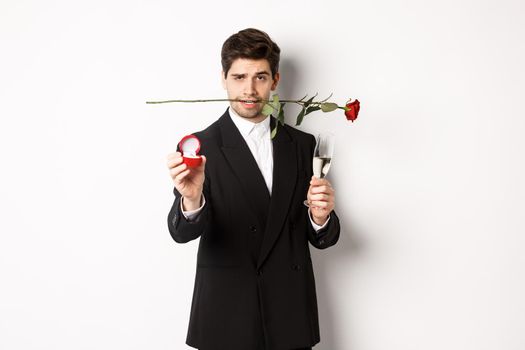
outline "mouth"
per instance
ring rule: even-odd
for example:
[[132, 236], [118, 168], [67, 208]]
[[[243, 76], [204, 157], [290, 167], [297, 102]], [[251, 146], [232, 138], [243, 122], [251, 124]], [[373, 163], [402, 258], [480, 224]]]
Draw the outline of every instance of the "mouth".
[[247, 108], [252, 108], [256, 106], [260, 101], [261, 100], [255, 99], [239, 99], [240, 104]]

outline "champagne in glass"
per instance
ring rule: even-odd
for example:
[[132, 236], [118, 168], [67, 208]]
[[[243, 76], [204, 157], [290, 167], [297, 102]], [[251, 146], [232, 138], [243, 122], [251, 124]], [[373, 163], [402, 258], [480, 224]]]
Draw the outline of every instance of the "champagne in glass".
[[320, 178], [324, 178], [327, 174], [329, 170], [331, 161], [331, 158], [325, 157], [314, 157], [313, 160], [313, 167], [314, 171], [313, 172], [315, 177]]
[[314, 150], [313, 161], [312, 160], [313, 169], [313, 173], [315, 177], [320, 178], [324, 178], [327, 174], [330, 168], [332, 158], [334, 149], [334, 135], [330, 133], [322, 133], [318, 135], [317, 140], [316, 146]]

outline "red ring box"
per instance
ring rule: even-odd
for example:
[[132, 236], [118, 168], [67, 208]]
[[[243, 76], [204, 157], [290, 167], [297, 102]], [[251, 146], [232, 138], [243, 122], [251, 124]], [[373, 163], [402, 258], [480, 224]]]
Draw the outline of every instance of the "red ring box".
[[199, 154], [201, 144], [198, 138], [194, 135], [188, 135], [183, 137], [179, 143], [179, 148], [183, 155], [183, 162], [189, 167], [198, 167], [202, 162], [202, 158]]

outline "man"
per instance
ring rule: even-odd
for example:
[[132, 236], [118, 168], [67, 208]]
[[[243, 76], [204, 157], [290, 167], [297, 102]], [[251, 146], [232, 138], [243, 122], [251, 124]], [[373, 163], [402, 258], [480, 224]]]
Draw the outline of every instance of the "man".
[[[277, 87], [280, 77], [278, 70], [280, 49], [265, 33], [255, 29], [246, 29], [233, 35], [224, 42], [222, 50], [222, 83], [231, 101], [228, 110], [215, 122], [204, 130], [195, 134], [201, 142], [202, 164], [196, 168], [189, 168], [183, 163], [180, 152], [169, 154], [167, 164], [175, 186], [174, 192], [176, 197], [168, 216], [169, 231], [176, 242], [183, 243], [200, 237], [196, 276], [187, 340], [188, 345], [203, 350], [275, 350], [308, 349], [320, 341], [314, 277], [308, 242], [321, 250], [337, 243], [340, 230], [339, 221], [334, 211], [334, 191], [327, 179], [317, 179], [312, 176], [312, 159], [315, 141], [313, 136], [287, 126], [280, 127], [274, 139], [270, 139], [270, 130], [275, 124], [275, 118], [262, 115], [263, 103]], [[303, 203], [305, 197], [309, 203], [309, 209]]]

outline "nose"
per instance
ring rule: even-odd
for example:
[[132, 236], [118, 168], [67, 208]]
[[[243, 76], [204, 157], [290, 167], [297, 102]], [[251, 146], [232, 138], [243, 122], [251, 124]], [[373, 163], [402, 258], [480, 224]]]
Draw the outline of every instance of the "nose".
[[244, 88], [244, 94], [249, 96], [254, 95], [256, 95], [255, 84], [255, 82], [254, 81], [250, 79], [246, 79], [245, 85]]

